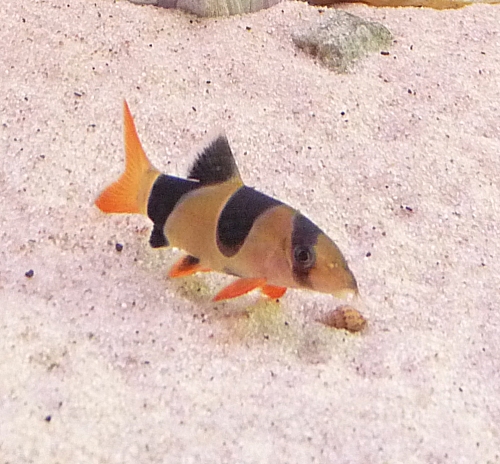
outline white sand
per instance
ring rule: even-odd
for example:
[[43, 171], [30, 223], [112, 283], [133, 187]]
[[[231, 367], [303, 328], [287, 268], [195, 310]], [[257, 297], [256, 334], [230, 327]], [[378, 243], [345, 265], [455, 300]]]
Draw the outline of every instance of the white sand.
[[[500, 230], [500, 7], [481, 5], [454, 11], [343, 6], [347, 11], [385, 23], [397, 40], [389, 56], [373, 55], [348, 75], [334, 75], [294, 48], [289, 34], [297, 25], [319, 16], [312, 6], [288, 3], [250, 16], [204, 21], [183, 13], [106, 0], [3, 0], [0, 10], [1, 69], [0, 218], [0, 463], [500, 463]], [[164, 274], [180, 253], [148, 248], [150, 224], [145, 217], [104, 216], [91, 204], [98, 192], [122, 170], [122, 98], [129, 100], [144, 147], [156, 165], [171, 174], [184, 176], [205, 133], [216, 126], [225, 126], [247, 184], [298, 207], [338, 242], [359, 281], [370, 328], [359, 336], [331, 330], [313, 322], [318, 313], [337, 304], [331, 296], [290, 290], [280, 305], [262, 304], [256, 294], [215, 306], [209, 298], [232, 279], [211, 273], [171, 283]], [[122, 253], [115, 252], [116, 241], [125, 244]], [[32, 280], [23, 274], [33, 268]]]

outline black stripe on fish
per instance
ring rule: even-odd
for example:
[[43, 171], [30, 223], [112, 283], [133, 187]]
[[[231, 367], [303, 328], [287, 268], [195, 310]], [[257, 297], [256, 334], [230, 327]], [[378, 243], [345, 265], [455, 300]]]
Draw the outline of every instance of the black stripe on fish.
[[225, 182], [231, 179], [236, 179], [241, 182], [240, 175], [227, 139], [224, 134], [220, 134], [207, 145], [205, 149], [201, 152], [191, 168], [189, 172], [188, 179], [194, 179], [199, 181], [203, 185], [207, 185]]
[[150, 240], [151, 247], [156, 248], [170, 245], [164, 233], [164, 227], [168, 217], [174, 209], [180, 199], [187, 193], [200, 187], [200, 183], [162, 174], [158, 177], [153, 185], [148, 202], [148, 217], [153, 221], [154, 225]]
[[314, 223], [304, 216], [300, 214], [296, 214], [293, 221], [292, 242], [292, 247], [291, 251], [292, 255], [293, 273], [295, 281], [304, 286], [310, 286], [309, 277], [309, 273], [316, 263], [316, 257], [315, 246], [319, 236], [322, 232]]
[[268, 209], [282, 204], [281, 202], [246, 186], [241, 186], [230, 198], [224, 207], [219, 217], [217, 227], [217, 244], [219, 249], [224, 256], [229, 257], [233, 256], [238, 253], [249, 233], [256, 219]]

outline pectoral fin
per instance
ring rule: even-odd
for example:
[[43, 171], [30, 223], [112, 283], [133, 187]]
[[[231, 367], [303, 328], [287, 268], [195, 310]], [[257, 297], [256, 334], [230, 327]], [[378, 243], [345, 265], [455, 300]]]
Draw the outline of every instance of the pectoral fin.
[[281, 287], [269, 285], [265, 285], [261, 288], [261, 292], [268, 297], [272, 299], [278, 299], [282, 297], [285, 293], [287, 289], [286, 287]]
[[171, 278], [176, 278], [189, 276], [198, 272], [209, 272], [209, 269], [200, 265], [199, 259], [190, 255], [187, 255], [176, 262], [170, 270], [168, 276]]
[[257, 288], [265, 286], [266, 280], [265, 278], [243, 278], [234, 282], [220, 291], [213, 299], [213, 301], [219, 301], [234, 298], [245, 294]]

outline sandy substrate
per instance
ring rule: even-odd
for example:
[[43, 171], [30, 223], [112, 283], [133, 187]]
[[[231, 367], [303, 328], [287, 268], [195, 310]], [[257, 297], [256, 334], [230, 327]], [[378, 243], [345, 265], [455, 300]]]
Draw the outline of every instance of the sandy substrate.
[[[289, 34], [301, 23], [317, 19], [316, 8], [290, 2], [250, 16], [205, 21], [179, 12], [105, 0], [3, 1], [0, 10], [1, 69], [0, 90], [0, 328], [0, 463], [500, 463], [500, 229], [500, 7], [482, 5], [454, 11], [343, 6], [347, 11], [386, 24], [396, 38], [389, 55], [372, 55], [347, 75], [335, 75], [295, 49]], [[174, 175], [184, 175], [207, 131], [219, 126], [225, 127], [244, 178], [251, 185], [302, 210], [338, 242], [358, 280], [370, 326], [360, 336], [332, 330], [314, 322], [319, 313], [338, 304], [331, 296], [290, 290], [279, 305], [261, 302], [256, 294], [215, 306], [209, 298], [232, 279], [213, 273], [173, 282], [166, 279], [166, 270], [181, 254], [148, 247], [150, 225], [146, 217], [104, 216], [91, 204], [98, 192], [122, 170], [122, 98], [128, 99], [147, 153], [157, 166]], [[114, 249], [117, 242], [125, 245], [121, 254]]]

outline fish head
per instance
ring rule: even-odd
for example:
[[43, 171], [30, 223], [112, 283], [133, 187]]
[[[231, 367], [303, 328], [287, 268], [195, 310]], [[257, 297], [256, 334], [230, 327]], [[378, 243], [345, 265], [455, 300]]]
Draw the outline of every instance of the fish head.
[[319, 292], [331, 294], [342, 299], [347, 299], [358, 294], [356, 279], [350, 270], [345, 259], [336, 244], [310, 220], [297, 213], [294, 219], [294, 224], [291, 243], [291, 260], [293, 276], [299, 287], [312, 289]]
[[342, 299], [346, 299], [353, 295], [357, 295], [358, 291], [356, 279], [349, 268], [345, 259], [336, 244], [327, 236], [322, 232], [318, 237], [317, 243], [314, 247], [315, 261], [309, 272], [308, 278], [312, 289], [320, 292], [332, 294]]

